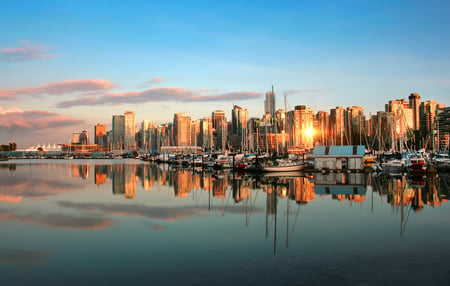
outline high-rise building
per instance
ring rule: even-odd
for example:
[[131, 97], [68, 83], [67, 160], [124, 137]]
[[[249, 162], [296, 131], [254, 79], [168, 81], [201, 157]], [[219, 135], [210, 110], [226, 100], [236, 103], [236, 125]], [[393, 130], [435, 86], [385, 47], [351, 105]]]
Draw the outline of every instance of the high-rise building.
[[135, 113], [131, 111], [125, 111], [124, 116], [124, 148], [127, 150], [135, 150], [137, 146], [136, 145], [136, 130]]
[[435, 100], [430, 100], [428, 101], [422, 102], [420, 106], [420, 129], [423, 137], [427, 137], [427, 136], [431, 135], [433, 129], [435, 129], [434, 125], [436, 117], [436, 112], [438, 108], [444, 108], [445, 106], [441, 104], [440, 104]]
[[231, 127], [232, 125], [231, 135], [229, 138], [229, 142], [233, 148], [233, 149], [238, 150], [238, 149], [243, 150], [247, 150], [249, 144], [248, 140], [247, 125], [249, 119], [249, 115], [247, 110], [234, 104], [232, 112], [232, 118]]
[[331, 145], [346, 145], [348, 141], [346, 138], [348, 138], [345, 133], [345, 109], [342, 107], [337, 107], [335, 108], [330, 110], [331, 140]]
[[125, 116], [123, 115], [113, 115], [112, 120], [112, 149], [120, 150], [124, 148], [125, 132]]
[[192, 144], [191, 141], [191, 117], [190, 117], [185, 113], [175, 113], [174, 116], [173, 124], [174, 132], [174, 142], [176, 146], [189, 146]]
[[106, 126], [101, 124], [97, 124], [94, 128], [95, 137], [94, 142], [96, 144], [101, 148], [106, 147], [107, 142], [106, 131]]
[[151, 121], [149, 120], [144, 120], [142, 121], [141, 132], [141, 138], [140, 147], [144, 149], [151, 149], [152, 142], [151, 144], [151, 142], [153, 130], [153, 125]]
[[365, 143], [364, 136], [365, 138], [365, 133], [364, 129], [365, 121], [364, 111], [362, 107], [358, 106], [351, 106], [353, 107], [348, 107], [345, 114], [346, 118], [345, 122], [346, 132], [349, 138], [349, 145], [364, 145]]
[[213, 137], [213, 131], [212, 122], [213, 122], [211, 117], [204, 117], [200, 122], [200, 139], [197, 145], [198, 146], [202, 147], [202, 149], [211, 150], [212, 150], [213, 146], [214, 146]]
[[316, 123], [314, 127], [315, 131], [316, 131], [314, 135], [315, 141], [319, 142], [320, 145], [330, 145], [329, 137], [330, 123], [330, 114], [324, 111], [320, 111], [316, 113], [315, 118], [315, 123]]
[[313, 129], [314, 121], [314, 113], [312, 109], [307, 107], [303, 105], [298, 105], [300, 106], [296, 106], [294, 110], [287, 113], [287, 132], [289, 135], [289, 148], [294, 151], [296, 150], [298, 151], [304, 149], [311, 149], [313, 146], [313, 137], [314, 133]]
[[403, 140], [408, 140], [407, 135], [412, 135], [408, 132], [413, 130], [414, 123], [413, 120], [413, 110], [409, 107], [409, 103], [402, 99], [397, 100], [391, 100], [386, 106], [386, 111], [393, 113], [395, 124], [394, 129], [397, 136]]
[[212, 113], [212, 115], [213, 135], [214, 139], [213, 141], [214, 145], [214, 149], [217, 150], [223, 151], [226, 147], [227, 141], [228, 126], [226, 121], [225, 112], [220, 110], [217, 110]]
[[247, 110], [236, 105], [233, 106], [232, 115], [232, 134], [235, 135], [240, 135], [245, 134], [247, 128], [247, 124], [249, 119], [248, 111]]
[[435, 150], [439, 150], [444, 149], [449, 150], [450, 124], [450, 107], [440, 107], [437, 111], [436, 134], [437, 140]]
[[273, 117], [275, 117], [276, 109], [275, 98], [275, 94], [272, 86], [272, 91], [267, 92], [266, 91], [264, 104], [265, 108], [265, 114], [269, 114]]
[[416, 93], [411, 93], [409, 97], [409, 108], [411, 108], [413, 113], [413, 127], [412, 125], [413, 130], [419, 130], [420, 128], [420, 114], [419, 110], [420, 106], [420, 95]]

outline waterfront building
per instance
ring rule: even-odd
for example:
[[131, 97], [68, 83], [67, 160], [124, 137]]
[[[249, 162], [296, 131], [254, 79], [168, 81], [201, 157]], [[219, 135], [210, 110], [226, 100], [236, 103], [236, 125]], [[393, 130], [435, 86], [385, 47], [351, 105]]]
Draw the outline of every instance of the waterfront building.
[[106, 126], [102, 124], [96, 124], [94, 128], [94, 135], [95, 133], [94, 143], [98, 145], [101, 149], [102, 148], [106, 147], [107, 143], [106, 128]]
[[324, 111], [320, 111], [316, 113], [314, 123], [314, 130], [316, 131], [314, 135], [314, 141], [319, 145], [329, 145], [330, 143], [330, 117], [329, 113], [328, 113]]
[[449, 152], [449, 148], [450, 122], [450, 107], [440, 107], [442, 108], [438, 108], [437, 113], [436, 134], [437, 142], [436, 150], [447, 150], [447, 152]]
[[348, 144], [348, 140], [345, 138], [349, 138], [345, 132], [345, 109], [342, 107], [337, 107], [335, 108], [330, 110], [331, 138], [332, 144], [335, 145], [343, 145]]
[[74, 132], [72, 135], [71, 144], [79, 144], [80, 140], [80, 135], [82, 134], [78, 132]]
[[201, 124], [201, 120], [199, 119], [195, 120], [192, 120], [191, 123], [191, 129], [190, 127], [191, 133], [191, 145], [194, 146], [201, 146], [200, 130]]
[[215, 150], [217, 150], [222, 151], [226, 149], [227, 139], [228, 130], [228, 126], [226, 121], [225, 112], [220, 110], [217, 110], [212, 113], [213, 136], [213, 145]]
[[140, 140], [139, 147], [143, 149], [151, 149], [152, 141], [151, 142], [153, 130], [153, 128], [154, 130], [152, 122], [149, 120], [143, 120], [142, 123]]
[[411, 108], [413, 112], [413, 127], [412, 125], [413, 130], [419, 130], [420, 128], [420, 114], [419, 110], [420, 106], [420, 95], [417, 93], [411, 93], [409, 97], [409, 108]]
[[349, 141], [349, 145], [363, 145], [365, 140], [364, 141], [365, 134], [364, 130], [365, 120], [364, 111], [362, 107], [358, 106], [351, 106], [353, 107], [348, 107], [345, 113], [345, 126], [346, 134], [348, 134]]
[[422, 134], [422, 136], [426, 138], [426, 137], [431, 135], [433, 128], [434, 130], [434, 125], [436, 117], [436, 112], [438, 108], [444, 108], [445, 106], [441, 104], [440, 104], [435, 100], [431, 100], [423, 102], [422, 102], [420, 106], [420, 130]]
[[198, 146], [202, 147], [203, 150], [212, 150], [214, 146], [213, 137], [213, 121], [211, 117], [204, 117], [204, 118], [200, 120], [200, 130], [199, 135], [200, 133], [200, 139], [197, 145]]
[[409, 107], [409, 103], [403, 99], [397, 100], [391, 100], [386, 106], [386, 111], [392, 113], [394, 118], [394, 125], [392, 129], [394, 133], [393, 147], [397, 146], [393, 149], [397, 149], [398, 151], [402, 151], [406, 141], [407, 143], [414, 138], [413, 129], [414, 124], [413, 121], [413, 110]]
[[125, 150], [135, 150], [137, 146], [136, 145], [136, 130], [135, 113], [131, 111], [125, 111], [124, 116], [124, 146]]
[[271, 118], [275, 118], [276, 106], [275, 98], [275, 94], [273, 90], [273, 85], [272, 87], [272, 91], [266, 92], [265, 97], [264, 105], [265, 109], [265, 114], [269, 114], [273, 117]]
[[112, 120], [112, 149], [115, 150], [119, 149], [121, 150], [123, 149], [123, 145], [125, 134], [125, 119], [124, 115], [113, 115]]
[[292, 152], [296, 152], [307, 149], [311, 149], [313, 147], [314, 123], [314, 113], [312, 109], [307, 107], [303, 105], [298, 105], [300, 106], [295, 106], [295, 110], [287, 112], [287, 132], [289, 140], [288, 146], [288, 151]]
[[248, 147], [248, 141], [247, 126], [249, 118], [249, 115], [247, 110], [234, 104], [232, 112], [232, 123], [231, 121], [232, 126], [231, 135], [229, 139], [231, 146], [235, 149], [246, 150]]
[[175, 146], [189, 146], [192, 144], [191, 141], [191, 117], [189, 116], [185, 113], [175, 113], [174, 116], [173, 124], [174, 134], [174, 140]]

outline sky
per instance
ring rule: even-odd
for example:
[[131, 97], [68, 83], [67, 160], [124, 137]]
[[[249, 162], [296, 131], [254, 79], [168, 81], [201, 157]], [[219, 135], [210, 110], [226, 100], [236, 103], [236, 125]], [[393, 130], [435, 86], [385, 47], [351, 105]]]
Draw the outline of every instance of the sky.
[[194, 120], [209, 116], [215, 110], [224, 110], [229, 121], [234, 103], [247, 109], [251, 117], [261, 117], [264, 112], [264, 94], [274, 86], [277, 109], [286, 106], [289, 111], [297, 105], [306, 105], [316, 111], [327, 111], [337, 106], [362, 106], [368, 116], [384, 109], [384, 105], [394, 99], [407, 99], [410, 93], [419, 93], [422, 101], [431, 100], [450, 106], [450, 1], [366, 1], [362, 0], [346, 1], [102, 1], [18, 1], [0, 0], [0, 145], [15, 141], [20, 149], [43, 143], [69, 143], [73, 132], [88, 131], [92, 136], [97, 122], [111, 128], [112, 115], [121, 114], [128, 110], [135, 112], [138, 126], [145, 118], [157, 125], [172, 121], [174, 113], [184, 112]]

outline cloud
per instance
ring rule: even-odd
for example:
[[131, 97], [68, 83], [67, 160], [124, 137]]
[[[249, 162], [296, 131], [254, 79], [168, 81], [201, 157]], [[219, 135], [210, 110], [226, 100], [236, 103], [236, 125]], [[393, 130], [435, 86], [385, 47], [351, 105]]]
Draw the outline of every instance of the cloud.
[[160, 83], [165, 81], [165, 79], [161, 77], [154, 77], [150, 79], [147, 82], [147, 83], [152, 84]]
[[67, 93], [82, 92], [86, 95], [91, 95], [95, 94], [99, 92], [105, 92], [119, 85], [113, 83], [109, 80], [103, 79], [85, 79], [83, 80], [70, 80], [66, 81], [49, 83], [44, 85], [33, 87], [28, 87], [16, 89], [6, 89], [0, 90], [0, 99], [13, 99], [20, 95], [27, 95], [38, 96], [43, 94], [54, 95], [62, 95]]
[[319, 88], [315, 89], [301, 89], [285, 90], [283, 91], [283, 95], [298, 94], [302, 94], [317, 93], [325, 91], [329, 91], [332, 89], [324, 89]]
[[113, 223], [111, 219], [109, 218], [93, 216], [76, 216], [65, 214], [58, 213], [48, 214], [35, 213], [27, 214], [17, 214], [13, 212], [2, 210], [0, 210], [0, 221], [16, 221], [24, 223], [33, 224], [37, 224], [53, 228], [77, 229], [90, 230], [94, 230], [105, 229], [111, 227]]
[[57, 202], [58, 206], [79, 210], [90, 211], [99, 211], [111, 215], [122, 215], [138, 217], [146, 217], [152, 219], [172, 221], [177, 220], [181, 220], [196, 216], [198, 212], [204, 211], [204, 209], [198, 209], [190, 207], [168, 207], [154, 206], [150, 207], [143, 205], [106, 204], [98, 203], [78, 203], [67, 201]]
[[31, 60], [42, 59], [47, 59], [56, 58], [56, 55], [48, 52], [49, 47], [42, 45], [31, 45], [26, 42], [22, 41], [23, 44], [28, 44], [21, 47], [10, 48], [6, 48], [0, 49], [0, 61], [7, 62], [27, 61]]
[[[142, 91], [138, 91], [119, 93], [108, 93], [100, 97], [87, 99], [83, 97], [78, 97], [77, 99], [64, 101], [57, 103], [56, 106], [60, 108], [66, 108], [75, 106], [92, 105], [102, 105], [106, 104], [113, 105], [117, 105], [133, 103], [135, 104], [149, 102], [177, 101], [178, 102], [205, 102], [247, 100], [258, 99], [263, 95], [260, 93], [249, 91], [237, 91], [228, 93], [216, 94], [210, 94], [211, 90], [199, 89], [189, 89], [181, 87], [163, 87], [161, 88], [153, 88]], [[208, 96], [204, 94], [208, 92]]]
[[40, 264], [44, 261], [46, 257], [50, 255], [49, 253], [34, 251], [19, 249], [0, 249], [0, 263], [7, 263], [16, 265], [21, 266], [28, 267], [32, 265]]
[[71, 117], [50, 112], [46, 111], [40, 111], [36, 110], [26, 111], [16, 108], [11, 108], [6, 110], [0, 107], [0, 131], [4, 130], [8, 131], [33, 130], [38, 130], [52, 128], [56, 128], [70, 126], [79, 124], [85, 121], [77, 119]]
[[66, 182], [55, 180], [45, 180], [38, 178], [24, 178], [20, 176], [8, 176], [8, 174], [0, 174], [0, 202], [15, 203], [20, 202], [24, 198], [36, 199], [54, 195], [64, 194], [82, 188], [82, 185], [77, 184], [70, 182]]

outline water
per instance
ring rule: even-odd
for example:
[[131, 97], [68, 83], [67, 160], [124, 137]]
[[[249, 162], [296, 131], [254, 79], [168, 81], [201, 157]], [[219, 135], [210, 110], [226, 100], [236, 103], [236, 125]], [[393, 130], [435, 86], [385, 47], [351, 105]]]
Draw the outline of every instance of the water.
[[191, 170], [173, 170], [166, 166], [125, 160], [22, 160], [3, 162], [0, 166], [0, 278], [3, 285], [113, 285], [136, 284], [169, 285], [358, 285], [450, 285], [450, 206], [448, 202], [450, 179], [448, 174], [418, 178], [373, 176], [369, 174], [306, 174], [300, 173], [257, 176], [227, 172], [195, 172]]

